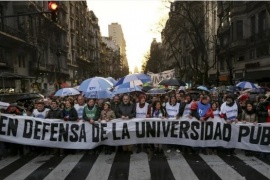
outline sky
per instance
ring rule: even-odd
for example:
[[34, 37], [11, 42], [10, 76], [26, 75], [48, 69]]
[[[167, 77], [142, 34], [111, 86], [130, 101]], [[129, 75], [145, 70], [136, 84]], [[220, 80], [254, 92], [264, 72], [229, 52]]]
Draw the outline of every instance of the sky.
[[87, 0], [88, 9], [93, 11], [99, 20], [99, 24], [101, 31], [101, 36], [108, 36], [108, 25], [114, 22], [116, 22], [121, 25], [126, 43], [126, 52], [130, 70], [132, 73], [136, 65], [140, 71], [141, 69], [142, 61], [147, 52], [150, 50], [150, 46], [153, 39], [155, 37], [159, 43], [161, 40], [161, 33], [162, 27], [161, 22], [165, 23], [168, 16], [169, 8], [169, 4], [161, 0]]

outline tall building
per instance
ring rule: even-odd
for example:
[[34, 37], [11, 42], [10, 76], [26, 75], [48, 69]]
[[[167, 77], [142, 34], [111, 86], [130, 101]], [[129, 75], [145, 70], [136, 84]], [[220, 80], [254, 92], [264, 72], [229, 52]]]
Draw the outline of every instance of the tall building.
[[120, 48], [120, 53], [122, 61], [122, 65], [121, 70], [125, 71], [127, 68], [127, 73], [129, 72], [128, 67], [128, 63], [126, 53], [126, 43], [122, 29], [121, 25], [117, 23], [110, 23], [112, 24], [108, 25], [109, 35], [109, 37], [112, 37], [112, 41], [113, 40], [117, 43]]
[[[57, 21], [52, 21], [50, 13], [42, 13], [48, 10], [48, 5], [49, 1], [4, 1], [0, 3], [0, 16], [6, 16], [20, 14], [20, 16], [14, 17], [0, 18], [0, 73], [5, 72], [5, 78], [2, 74], [2, 83], [0, 83], [0, 93], [13, 91], [18, 92], [40, 92], [43, 90], [49, 90], [53, 91], [61, 87], [78, 85], [83, 80], [87, 78], [100, 75], [100, 45], [101, 41], [100, 30], [98, 23], [98, 19], [93, 12], [88, 9], [86, 1], [57, 1], [58, 6]], [[21, 15], [25, 13], [34, 13], [31, 15]]]
[[259, 1], [222, 1], [218, 3], [218, 9], [217, 14], [220, 20], [221, 25], [218, 32], [219, 47], [218, 52], [218, 66], [220, 73], [219, 79], [221, 83], [225, 84], [229, 82], [233, 84], [245, 80], [254, 82], [263, 85], [270, 85], [270, 80], [269, 76], [270, 70], [270, 53], [269, 49], [270, 41], [270, 25], [269, 2]]
[[117, 79], [121, 77], [121, 72], [119, 68], [119, 64], [121, 67], [120, 54], [120, 49], [119, 47], [113, 39], [112, 41], [112, 37], [102, 37], [102, 41], [101, 58], [101, 62], [103, 63], [101, 66], [104, 76], [105, 77], [109, 77], [109, 76], [114, 78]]

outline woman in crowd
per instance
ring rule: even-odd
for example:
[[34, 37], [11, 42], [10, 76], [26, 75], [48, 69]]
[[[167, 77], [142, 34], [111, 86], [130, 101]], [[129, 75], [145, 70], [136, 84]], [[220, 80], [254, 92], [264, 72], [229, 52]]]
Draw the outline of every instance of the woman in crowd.
[[[138, 102], [136, 104], [136, 118], [149, 118], [150, 116], [149, 105], [146, 101], [146, 96], [144, 94], [140, 94], [138, 98]], [[141, 152], [143, 148], [143, 144], [137, 144], [137, 149], [136, 153], [140, 153]]]
[[[164, 119], [166, 117], [167, 117], [166, 111], [164, 107], [162, 105], [161, 101], [155, 101], [152, 106], [151, 111], [151, 117], [155, 118], [159, 118]], [[162, 144], [154, 144], [154, 153], [157, 154], [162, 152]]]
[[65, 121], [77, 121], [78, 119], [78, 115], [76, 109], [74, 107], [73, 100], [71, 99], [67, 99], [65, 102], [65, 106], [63, 110], [63, 116]]
[[[103, 106], [103, 110], [101, 111], [99, 120], [97, 121], [101, 122], [103, 119], [105, 122], [109, 122], [109, 121], [116, 118], [115, 114], [113, 110], [111, 110], [111, 106], [110, 102], [106, 101]], [[106, 154], [111, 154], [112, 152], [112, 148], [114, 147], [106, 146], [104, 147], [105, 153]]]

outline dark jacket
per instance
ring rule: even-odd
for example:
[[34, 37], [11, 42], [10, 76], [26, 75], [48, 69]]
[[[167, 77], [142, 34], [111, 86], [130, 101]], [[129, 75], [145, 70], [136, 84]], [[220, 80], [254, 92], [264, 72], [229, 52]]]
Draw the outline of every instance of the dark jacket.
[[136, 108], [135, 104], [128, 103], [128, 104], [121, 103], [118, 107], [118, 109], [116, 113], [116, 116], [117, 118], [121, 118], [123, 116], [127, 116], [130, 118], [128, 119], [135, 118], [136, 114]]
[[46, 119], [63, 119], [64, 115], [63, 117], [63, 113], [61, 109], [59, 108], [55, 109], [57, 110], [51, 109], [49, 110], [47, 114]]
[[86, 105], [83, 112], [83, 119], [87, 121], [90, 121], [90, 119], [86, 114], [85, 108], [88, 108], [90, 110], [95, 106], [96, 106], [97, 110], [93, 119], [94, 121], [98, 121], [99, 117], [100, 117], [101, 109], [96, 105], [92, 106], [91, 108], [89, 105]]
[[189, 103], [185, 102], [181, 102], [179, 109], [178, 117], [182, 117], [186, 106], [188, 104], [193, 102], [191, 100]]
[[63, 113], [64, 118], [67, 113], [68, 115], [68, 121], [77, 121], [78, 119], [78, 115], [76, 110], [73, 106], [69, 111], [69, 114], [64, 108]]
[[262, 123], [267, 122], [268, 114], [268, 110], [267, 106], [269, 105], [269, 102], [267, 101], [263, 102], [262, 102], [257, 105], [256, 110], [258, 118], [258, 123]]

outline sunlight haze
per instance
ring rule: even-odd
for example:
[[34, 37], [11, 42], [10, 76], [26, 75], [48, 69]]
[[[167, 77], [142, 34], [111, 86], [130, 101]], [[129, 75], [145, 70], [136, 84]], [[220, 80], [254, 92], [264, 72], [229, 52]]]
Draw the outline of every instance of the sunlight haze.
[[126, 43], [127, 57], [130, 71], [133, 72], [136, 65], [140, 71], [141, 69], [141, 63], [144, 58], [144, 55], [149, 51], [152, 40], [155, 38], [160, 42], [161, 40], [160, 30], [161, 31], [160, 21], [166, 19], [169, 11], [168, 4], [163, 2], [160, 0], [88, 0], [87, 3], [89, 9], [93, 11], [99, 20], [99, 24], [101, 31], [101, 36], [108, 36], [108, 25], [114, 22], [116, 22], [121, 25]]

